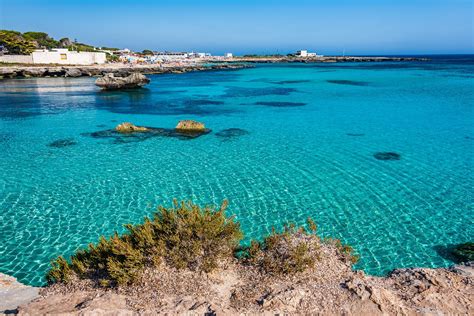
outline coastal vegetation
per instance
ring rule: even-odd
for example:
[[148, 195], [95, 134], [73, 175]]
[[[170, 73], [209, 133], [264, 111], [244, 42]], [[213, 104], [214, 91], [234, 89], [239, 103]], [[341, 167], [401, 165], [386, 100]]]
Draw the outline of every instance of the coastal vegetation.
[[109, 239], [102, 236], [97, 244], [91, 244], [85, 249], [78, 251], [68, 260], [61, 256], [54, 260], [51, 268], [46, 277], [48, 283], [67, 283], [79, 279], [91, 280], [101, 287], [123, 286], [133, 284], [145, 269], [158, 269], [162, 267], [208, 273], [222, 267], [227, 263], [237, 260], [243, 266], [250, 266], [270, 275], [285, 275], [299, 273], [314, 267], [315, 262], [321, 258], [322, 254], [320, 248], [323, 243], [335, 247], [340, 259], [351, 264], [358, 260], [351, 247], [342, 245], [340, 241], [331, 239], [323, 240], [316, 235], [317, 225], [308, 218], [308, 229], [289, 224], [280, 233], [275, 230], [261, 241], [252, 240], [249, 246], [240, 246], [243, 236], [240, 226], [233, 216], [227, 216], [225, 212], [228, 205], [226, 199], [220, 207], [209, 206], [201, 207], [191, 202], [179, 202], [175, 200], [171, 209], [160, 206], [152, 218], [146, 217], [143, 223], [135, 225], [129, 224], [125, 225], [127, 232], [122, 235], [115, 233]]
[[[41, 32], [27, 32], [23, 33], [11, 30], [0, 30], [0, 44], [11, 54], [15, 54], [26, 55], [30, 54], [33, 50], [38, 49], [66, 48], [70, 50], [79, 51], [88, 51], [92, 52], [97, 50], [94, 46], [87, 44], [77, 42], [77, 40], [72, 41], [68, 38], [61, 38], [60, 40], [56, 40], [48, 35], [47, 33]], [[104, 50], [118, 50], [115, 48], [110, 49], [106, 48], [101, 48]]]

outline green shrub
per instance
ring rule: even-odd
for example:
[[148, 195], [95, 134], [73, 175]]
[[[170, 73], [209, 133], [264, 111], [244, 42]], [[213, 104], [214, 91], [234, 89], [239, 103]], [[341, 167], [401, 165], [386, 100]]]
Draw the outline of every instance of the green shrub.
[[128, 232], [121, 236], [116, 233], [108, 239], [102, 236], [96, 245], [90, 244], [87, 249], [80, 250], [74, 254], [68, 263], [62, 256], [56, 259], [47, 275], [47, 279], [49, 283], [63, 282], [67, 283], [75, 277], [93, 279], [101, 286], [123, 285], [133, 283], [145, 266], [156, 266], [164, 261], [170, 266], [180, 269], [185, 268], [201, 271], [209, 272], [218, 267], [220, 261], [230, 258], [243, 236], [238, 223], [234, 221], [233, 217], [225, 217], [226, 200], [218, 210], [209, 206], [202, 208], [190, 202], [180, 202], [174, 201], [173, 208], [160, 207], [152, 219], [146, 218], [143, 224], [135, 225], [125, 225]]
[[52, 267], [49, 271], [46, 276], [46, 279], [48, 283], [54, 283], [59, 280], [60, 280], [66, 283], [70, 281], [71, 276], [72, 272], [71, 268], [69, 264], [65, 258], [61, 256], [59, 256], [59, 257], [52, 261], [51, 263]]
[[349, 245], [343, 244], [342, 243], [339, 239], [332, 239], [331, 238], [324, 240], [328, 243], [331, 244], [336, 247], [337, 250], [339, 255], [342, 259], [351, 263], [351, 264], [355, 264], [359, 261], [359, 257], [358, 255], [354, 253], [354, 249]]
[[[308, 233], [302, 228], [298, 228], [293, 224], [285, 226], [282, 232], [277, 232], [274, 228], [271, 235], [264, 238], [263, 242], [252, 241], [245, 254], [247, 261], [263, 270], [265, 272], [271, 274], [292, 274], [303, 271], [314, 266], [315, 262], [319, 259], [319, 238], [314, 234]], [[316, 226], [313, 221], [309, 219], [308, 221], [311, 228], [316, 230]]]

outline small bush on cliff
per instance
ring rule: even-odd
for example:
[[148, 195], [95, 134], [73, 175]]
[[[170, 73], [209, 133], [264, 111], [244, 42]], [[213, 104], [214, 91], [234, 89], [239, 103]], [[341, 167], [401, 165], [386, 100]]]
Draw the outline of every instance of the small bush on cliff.
[[337, 250], [340, 257], [344, 260], [353, 264], [357, 263], [359, 261], [359, 257], [358, 255], [354, 253], [354, 249], [349, 245], [343, 244], [342, 243], [339, 239], [326, 239], [325, 242], [332, 245], [336, 247]]
[[257, 266], [265, 272], [271, 274], [291, 274], [304, 271], [314, 266], [315, 261], [319, 259], [319, 237], [315, 236], [316, 230], [316, 224], [310, 219], [307, 220], [312, 233], [308, 233], [303, 227], [297, 228], [294, 224], [286, 225], [281, 233], [275, 230], [261, 242], [252, 241], [250, 245], [246, 250], [246, 257], [248, 262]]
[[126, 225], [128, 233], [120, 236], [116, 233], [108, 239], [102, 236], [96, 245], [90, 244], [87, 249], [81, 250], [72, 256], [69, 263], [62, 256], [52, 262], [52, 267], [46, 276], [49, 283], [68, 282], [75, 277], [93, 279], [103, 286], [123, 285], [133, 283], [145, 266], [157, 266], [163, 261], [170, 266], [180, 269], [185, 268], [200, 271], [209, 272], [216, 268], [221, 261], [231, 257], [243, 236], [239, 223], [235, 222], [233, 217], [225, 217], [226, 200], [218, 210], [213, 207], [202, 208], [190, 202], [174, 202], [173, 208], [160, 207], [152, 219], [146, 218], [143, 224], [135, 225]]

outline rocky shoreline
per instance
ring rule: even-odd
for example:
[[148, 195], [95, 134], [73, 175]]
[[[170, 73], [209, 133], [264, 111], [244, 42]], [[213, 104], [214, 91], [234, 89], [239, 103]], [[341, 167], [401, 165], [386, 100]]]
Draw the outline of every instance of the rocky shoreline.
[[211, 60], [206, 60], [205, 63], [199, 63], [187, 65], [135, 65], [115, 63], [103, 65], [81, 66], [39, 65], [0, 65], [0, 79], [9, 78], [52, 77], [65, 77], [102, 76], [109, 73], [118, 76], [126, 76], [132, 73], [151, 74], [167, 74], [172, 73], [176, 74], [197, 71], [228, 70], [248, 68], [252, 68], [254, 63], [330, 63], [353, 62], [403, 62], [426, 61], [430, 60], [426, 58], [410, 57], [369, 57], [339, 56], [332, 56], [312, 58], [307, 58], [289, 57], [286, 56], [282, 57], [236, 57], [226, 60], [226, 62]]
[[365, 56], [334, 56], [312, 57], [306, 58], [285, 56], [277, 57], [273, 56], [265, 57], [260, 57], [235, 57], [231, 60], [226, 61], [232, 63], [302, 63], [320, 63], [355, 62], [406, 62], [425, 61], [429, 61], [429, 58], [417, 57], [387, 57]]
[[474, 314], [474, 267], [469, 263], [448, 268], [427, 269], [423, 268], [395, 269], [386, 277], [378, 277], [366, 275], [361, 271], [353, 271], [348, 263], [339, 259], [331, 247], [322, 247], [324, 255], [313, 270], [291, 276], [269, 276], [249, 267], [234, 262], [230, 263], [223, 269], [208, 275], [185, 270], [163, 269], [156, 271], [148, 271], [137, 285], [122, 289], [102, 289], [91, 286], [86, 282], [79, 282], [72, 285], [57, 284], [47, 288], [34, 288], [21, 285], [22, 289], [29, 289], [29, 293], [15, 301], [7, 302], [8, 297], [1, 295], [7, 287], [19, 288], [11, 283], [7, 284], [0, 282], [0, 300], [11, 304], [1, 312], [16, 313], [23, 315], [53, 314], [76, 315], [108, 315], [177, 314], [196, 315], [291, 314], [308, 313], [317, 314], [372, 315], [415, 315], [438, 315], [443, 314], [470, 315]]
[[132, 73], [151, 74], [167, 74], [172, 73], [177, 74], [198, 71], [229, 70], [248, 68], [253, 66], [240, 63], [233, 63], [231, 64], [223, 63], [207, 65], [202, 64], [177, 66], [141, 65], [112, 64], [88, 66], [58, 66], [38, 65], [0, 66], [0, 79], [12, 78], [47, 77], [81, 77], [102, 76], [106, 74], [113, 74], [118, 77], [125, 77]]

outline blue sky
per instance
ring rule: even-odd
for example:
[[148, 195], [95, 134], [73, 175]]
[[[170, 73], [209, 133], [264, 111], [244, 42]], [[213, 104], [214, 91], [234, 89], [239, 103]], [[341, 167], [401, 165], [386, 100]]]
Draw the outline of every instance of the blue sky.
[[203, 1], [177, 0], [129, 1], [116, 0], [82, 1], [68, 0], [31, 1], [23, 0], [0, 0], [0, 29], [12, 29], [22, 31], [44, 31], [56, 38], [67, 37], [98, 46], [126, 47], [136, 50], [148, 49], [159, 50], [192, 50], [219, 53], [229, 52], [240, 53], [285, 53], [300, 49], [307, 49], [324, 54], [341, 54], [344, 48], [347, 54], [425, 54], [448, 53], [474, 53], [473, 0], [311, 0], [265, 0]]

